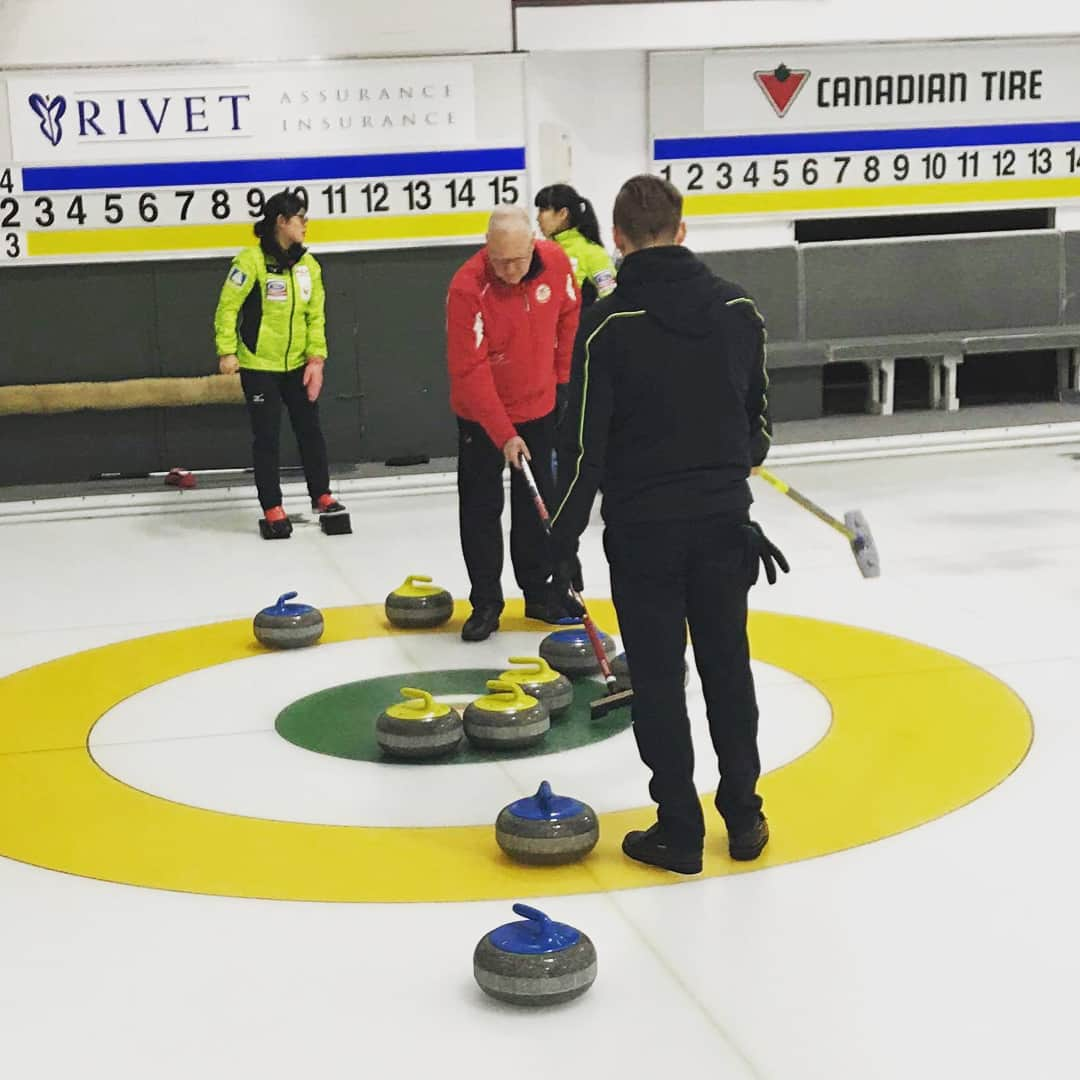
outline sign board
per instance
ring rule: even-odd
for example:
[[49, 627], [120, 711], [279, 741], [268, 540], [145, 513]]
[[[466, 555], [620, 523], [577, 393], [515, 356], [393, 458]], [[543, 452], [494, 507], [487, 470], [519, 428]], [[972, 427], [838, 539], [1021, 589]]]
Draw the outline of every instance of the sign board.
[[667, 177], [686, 195], [686, 216], [699, 218], [800, 217], [1066, 203], [1080, 196], [1080, 39], [1054, 41], [950, 42], [822, 47], [793, 46], [650, 55], [650, 134], [653, 170]]
[[309, 207], [309, 242], [323, 250], [466, 242], [481, 238], [491, 208], [526, 197], [523, 67], [518, 56], [218, 67], [22, 72], [2, 78], [7, 104], [7, 132], [0, 126], [0, 266], [49, 262], [178, 257], [229, 253], [254, 241], [251, 226], [271, 193], [296, 188]]

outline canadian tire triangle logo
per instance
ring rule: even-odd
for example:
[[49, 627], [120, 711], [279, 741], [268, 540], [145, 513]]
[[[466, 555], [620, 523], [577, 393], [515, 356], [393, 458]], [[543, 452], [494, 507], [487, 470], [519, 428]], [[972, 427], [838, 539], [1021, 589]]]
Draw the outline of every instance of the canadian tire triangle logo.
[[754, 71], [754, 78], [765, 94], [777, 115], [783, 118], [811, 74], [809, 70], [791, 70], [781, 63], [774, 71]]

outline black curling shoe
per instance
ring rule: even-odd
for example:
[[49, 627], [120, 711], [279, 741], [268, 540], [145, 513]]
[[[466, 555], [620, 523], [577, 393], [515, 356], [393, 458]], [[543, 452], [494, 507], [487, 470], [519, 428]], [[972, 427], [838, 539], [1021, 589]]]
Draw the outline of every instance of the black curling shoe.
[[769, 841], [769, 830], [767, 821], [764, 815], [760, 815], [757, 821], [747, 829], [729, 834], [729, 854], [732, 859], [738, 861], [752, 861], [759, 856]]
[[677, 873], [691, 875], [700, 873], [702, 869], [702, 852], [700, 847], [692, 848], [674, 845], [668, 839], [661, 825], [657, 823], [646, 831], [630, 831], [624, 838], [622, 845], [623, 851], [630, 859]]
[[485, 640], [499, 628], [502, 607], [493, 605], [475, 608], [464, 624], [461, 633], [462, 640], [469, 642], [477, 642]]

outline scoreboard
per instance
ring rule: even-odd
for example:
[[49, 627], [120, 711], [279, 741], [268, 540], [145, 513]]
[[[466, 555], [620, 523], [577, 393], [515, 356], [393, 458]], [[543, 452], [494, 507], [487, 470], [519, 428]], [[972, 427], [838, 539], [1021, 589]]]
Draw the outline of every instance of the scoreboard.
[[[285, 188], [296, 190], [309, 209], [308, 241], [320, 250], [458, 243], [481, 239], [491, 209], [527, 199], [522, 63], [517, 56], [466, 59], [348, 62], [264, 69], [200, 69], [142, 72], [47, 73], [6, 79], [9, 131], [0, 130], [0, 267], [58, 262], [185, 257], [230, 253], [254, 242], [252, 226], [270, 195]], [[2, 160], [5, 133], [13, 151], [9, 160]]]
[[1080, 82], [1074, 75], [1080, 56], [1080, 40], [1047, 42], [962, 42], [808, 48], [790, 47], [687, 54], [655, 54], [650, 57], [650, 116], [652, 169], [671, 180], [685, 195], [687, 217], [718, 219], [888, 213], [917, 210], [1063, 204], [1080, 197]]

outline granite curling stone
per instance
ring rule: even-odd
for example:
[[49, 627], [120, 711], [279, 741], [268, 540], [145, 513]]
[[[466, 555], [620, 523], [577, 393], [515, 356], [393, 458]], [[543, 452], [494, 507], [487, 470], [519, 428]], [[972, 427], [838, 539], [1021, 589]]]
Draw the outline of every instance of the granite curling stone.
[[555, 794], [545, 779], [534, 796], [520, 799], [503, 808], [495, 822], [496, 840], [500, 848], [514, 861], [534, 865], [556, 865], [572, 862], [584, 857], [596, 846], [599, 838], [599, 824], [597, 815], [591, 807], [576, 799]]
[[456, 711], [448, 705], [435, 701], [431, 694], [421, 689], [406, 687], [400, 691], [405, 700], [389, 707], [376, 719], [376, 739], [383, 752], [395, 758], [417, 760], [444, 756], [456, 750], [463, 736], [462, 720]]
[[519, 657], [509, 657], [509, 663], [529, 666], [523, 669], [513, 669], [503, 672], [498, 676], [501, 680], [519, 685], [527, 695], [534, 697], [546, 704], [552, 719], [564, 714], [573, 702], [574, 694], [573, 685], [567, 677], [552, 669], [546, 660], [541, 658]]
[[473, 745], [487, 749], [520, 749], [534, 746], [542, 740], [550, 727], [549, 713], [546, 705], [525, 693], [519, 685], [499, 679], [492, 679], [485, 684], [492, 693], [475, 699], [464, 709], [463, 720], [465, 734]]
[[[622, 651], [611, 662], [612, 672], [615, 677], [615, 683], [613, 692], [618, 693], [632, 689], [629, 668], [626, 653]], [[689, 679], [688, 664], [684, 657], [684, 687], [688, 685]]]
[[[600, 674], [600, 666], [585, 628], [580, 623], [548, 634], [542, 641], [539, 649], [540, 655], [557, 671], [571, 678]], [[609, 661], [614, 657], [616, 649], [614, 641], [608, 634], [598, 630], [604, 651]]]
[[435, 628], [446, 623], [453, 614], [454, 602], [449, 592], [437, 586], [430, 584], [432, 580], [429, 576], [410, 574], [401, 585], [386, 597], [384, 608], [387, 619], [393, 626], [403, 629]]
[[322, 635], [324, 628], [323, 616], [317, 608], [304, 604], [288, 602], [298, 595], [294, 590], [279, 596], [276, 604], [258, 611], [253, 621], [253, 629], [256, 639], [263, 644], [278, 649], [298, 648], [315, 644]]
[[476, 946], [473, 959], [474, 977], [483, 991], [496, 999], [516, 1005], [539, 1006], [569, 1001], [585, 993], [596, 979], [597, 959], [595, 946], [585, 933], [571, 926], [553, 921], [544, 913], [525, 904], [515, 903], [512, 911], [524, 917], [524, 921], [504, 924], [485, 935]]

